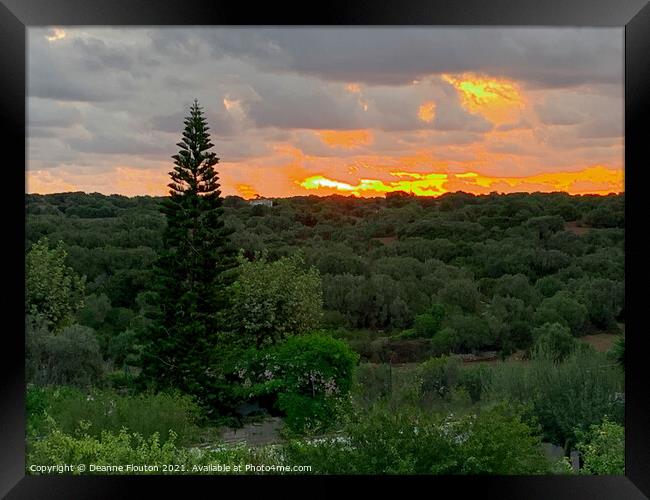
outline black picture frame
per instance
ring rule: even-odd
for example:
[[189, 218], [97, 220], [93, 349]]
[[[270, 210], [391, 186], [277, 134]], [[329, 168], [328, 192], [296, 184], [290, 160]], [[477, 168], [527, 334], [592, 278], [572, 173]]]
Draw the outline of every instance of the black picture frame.
[[[435, 495], [451, 488], [454, 494], [497, 498], [556, 499], [642, 499], [650, 495], [650, 394], [646, 384], [649, 376], [643, 338], [643, 326], [640, 313], [646, 299], [641, 274], [647, 247], [642, 234], [645, 216], [643, 190], [649, 143], [643, 121], [649, 116], [650, 74], [650, 6], [646, 0], [491, 0], [430, 1], [423, 0], [334, 2], [297, 6], [272, 3], [250, 5], [236, 2], [188, 0], [0, 0], [0, 104], [4, 213], [3, 320], [0, 368], [0, 495], [10, 498], [114, 498], [150, 496], [159, 489], [168, 494], [189, 495], [199, 483], [217, 495], [223, 493], [223, 486], [235, 486], [241, 493], [272, 484], [279, 493], [295, 491], [303, 495], [334, 493], [341, 487], [333, 483], [357, 478], [341, 478], [322, 476], [296, 477], [243, 477], [25, 476], [25, 409], [23, 296], [24, 290], [24, 173], [18, 165], [25, 166], [26, 150], [25, 105], [26, 28], [32, 26], [109, 25], [427, 25], [614, 26], [625, 27], [625, 101], [626, 287], [628, 343], [626, 374], [626, 476], [488, 476], [382, 477], [362, 478], [364, 488], [418, 494], [413, 486]], [[289, 486], [285, 481], [303, 483], [297, 488]]]

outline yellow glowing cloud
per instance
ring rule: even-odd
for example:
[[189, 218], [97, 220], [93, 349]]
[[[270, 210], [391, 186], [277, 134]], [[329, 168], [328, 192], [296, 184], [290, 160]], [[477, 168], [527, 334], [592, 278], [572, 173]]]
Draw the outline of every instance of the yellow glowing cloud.
[[398, 172], [390, 174], [394, 176], [408, 176], [414, 178], [415, 180], [384, 181], [376, 179], [360, 179], [358, 184], [354, 185], [329, 179], [321, 175], [310, 177], [299, 183], [304, 188], [310, 190], [326, 188], [333, 192], [341, 191], [356, 195], [361, 196], [365, 193], [369, 196], [375, 196], [380, 193], [385, 193], [399, 191], [409, 192], [421, 196], [430, 196], [442, 194], [446, 191], [442, 190], [442, 186], [447, 179], [447, 174], [439, 174], [435, 173], [425, 174]]
[[516, 112], [524, 106], [523, 98], [516, 83], [507, 79], [479, 76], [472, 73], [466, 73], [459, 76], [446, 74], [442, 75], [442, 79], [455, 87], [461, 96], [463, 107], [473, 113], [479, 113], [494, 122], [501, 122], [513, 119]]
[[66, 37], [66, 32], [62, 29], [58, 28], [54, 28], [52, 31], [53, 34], [48, 36], [46, 34], [46, 39], [50, 42], [54, 42], [62, 39]]
[[592, 166], [579, 171], [571, 172], [546, 173], [523, 177], [492, 177], [473, 172], [451, 174], [445, 173], [433, 173], [423, 174], [411, 172], [390, 172], [391, 176], [401, 178], [395, 181], [385, 181], [377, 179], [362, 179], [355, 185], [330, 179], [322, 175], [309, 177], [297, 184], [308, 190], [324, 190], [330, 193], [343, 192], [360, 196], [377, 196], [378, 194], [399, 191], [409, 192], [419, 196], [436, 196], [449, 192], [460, 190], [476, 194], [481, 194], [495, 191], [507, 193], [514, 192], [544, 192], [563, 191], [573, 194], [597, 194], [604, 195], [623, 191], [623, 172], [619, 169], [611, 169], [601, 166]]
[[329, 146], [349, 149], [369, 144], [372, 142], [373, 137], [371, 132], [367, 130], [344, 130], [340, 131], [336, 130], [322, 130], [317, 132], [319, 134], [321, 141]]
[[307, 178], [299, 184], [306, 189], [330, 188], [341, 191], [354, 191], [355, 187], [349, 184], [325, 178], [324, 176], [318, 175]]
[[432, 101], [427, 101], [420, 106], [418, 112], [418, 116], [420, 120], [427, 123], [431, 123], [435, 117], [436, 111], [436, 104]]

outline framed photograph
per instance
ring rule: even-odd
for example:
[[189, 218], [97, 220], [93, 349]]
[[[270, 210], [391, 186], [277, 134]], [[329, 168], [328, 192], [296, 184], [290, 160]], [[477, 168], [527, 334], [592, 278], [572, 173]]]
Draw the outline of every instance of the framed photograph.
[[1, 1], [0, 15], [3, 151], [7, 154], [6, 293], [2, 300], [9, 321], [3, 350], [1, 495], [11, 498], [137, 498], [159, 488], [182, 495], [197, 482], [239, 488], [298, 481], [305, 495], [319, 487], [338, 489], [349, 480], [401, 492], [414, 486], [504, 499], [537, 498], [641, 499], [650, 496], [649, 399], [642, 321], [642, 245], [648, 105], [650, 82], [650, 8], [644, 0], [445, 2], [336, 2], [317, 12], [205, 2]]

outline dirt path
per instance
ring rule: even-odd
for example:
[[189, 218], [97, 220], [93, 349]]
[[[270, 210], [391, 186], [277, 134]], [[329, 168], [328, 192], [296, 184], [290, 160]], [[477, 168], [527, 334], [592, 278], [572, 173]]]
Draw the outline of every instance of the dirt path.
[[618, 335], [611, 333], [598, 333], [600, 334], [588, 335], [584, 336], [579, 339], [593, 346], [596, 351], [601, 352], [605, 352], [609, 351], [612, 347]]
[[279, 442], [282, 440], [279, 432], [283, 425], [282, 419], [278, 417], [270, 417], [263, 421], [250, 423], [238, 429], [230, 428], [225, 429], [221, 434], [221, 438], [225, 444], [230, 445], [245, 443], [247, 446], [254, 447], [262, 446]]

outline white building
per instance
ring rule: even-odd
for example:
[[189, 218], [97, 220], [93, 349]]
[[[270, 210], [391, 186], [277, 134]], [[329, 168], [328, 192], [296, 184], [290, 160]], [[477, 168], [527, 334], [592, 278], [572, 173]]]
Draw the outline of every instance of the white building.
[[271, 207], [273, 206], [273, 201], [272, 199], [262, 198], [259, 198], [255, 199], [249, 200], [249, 203], [251, 206], [260, 205]]

